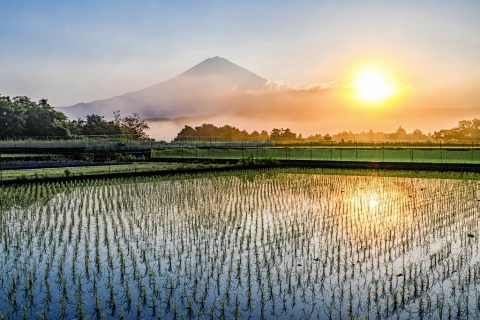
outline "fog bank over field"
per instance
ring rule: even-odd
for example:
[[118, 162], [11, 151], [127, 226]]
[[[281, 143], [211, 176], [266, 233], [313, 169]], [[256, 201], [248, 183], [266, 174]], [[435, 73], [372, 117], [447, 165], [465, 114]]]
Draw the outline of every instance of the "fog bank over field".
[[195, 127], [205, 123], [210, 123], [217, 126], [230, 125], [249, 132], [265, 130], [269, 132], [274, 128], [289, 128], [296, 133], [300, 133], [305, 137], [319, 133], [323, 135], [327, 133], [334, 134], [343, 131], [350, 131], [357, 132], [373, 130], [374, 131], [393, 132], [401, 126], [409, 132], [419, 129], [425, 133], [451, 128], [457, 125], [460, 120], [471, 119], [480, 116], [480, 108], [464, 108], [420, 109], [412, 108], [404, 110], [386, 110], [380, 113], [367, 113], [362, 110], [338, 110], [326, 108], [321, 110], [313, 109], [302, 110], [294, 109], [270, 109], [248, 110], [222, 115], [210, 115], [191, 117], [182, 117], [170, 120], [146, 120], [150, 127], [148, 134], [155, 139], [169, 140], [175, 137], [185, 125]]

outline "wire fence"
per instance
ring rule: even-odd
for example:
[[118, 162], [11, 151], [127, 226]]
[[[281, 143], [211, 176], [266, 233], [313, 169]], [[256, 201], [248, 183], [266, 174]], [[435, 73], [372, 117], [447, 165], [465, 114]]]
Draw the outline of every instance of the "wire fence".
[[133, 136], [126, 135], [118, 136], [89, 136], [73, 137], [66, 139], [63, 137], [20, 137], [0, 140], [0, 149], [43, 149], [82, 148], [87, 150], [100, 149], [137, 149], [142, 150], [159, 147], [164, 147], [167, 143], [163, 141], [147, 140], [140, 140]]
[[10, 152], [32, 152], [35, 148], [39, 152], [47, 153], [53, 149], [76, 148], [81, 148], [88, 152], [117, 152], [137, 150], [142, 151], [151, 150], [151, 157], [159, 159], [164, 158], [171, 158], [186, 159], [190, 158], [207, 159], [220, 159], [237, 160], [250, 157], [262, 159], [339, 161], [427, 162], [436, 163], [480, 163], [480, 141], [357, 141], [335, 141], [329, 140], [307, 141], [303, 140], [289, 141], [254, 140], [238, 140], [232, 141], [224, 137], [178, 137], [169, 141], [140, 140], [134, 135], [98, 135], [94, 136], [46, 137], [18, 137], [0, 140], [0, 153]]
[[126, 145], [125, 146], [150, 148], [161, 147], [252, 147], [285, 146], [289, 147], [298, 146], [323, 147], [350, 147], [362, 149], [372, 147], [414, 147], [445, 148], [449, 147], [476, 148], [480, 149], [480, 141], [414, 141], [384, 140], [341, 141], [325, 140], [318, 140], [314, 141], [308, 140], [283, 141], [261, 140], [256, 140], [251, 138], [239, 139], [231, 139], [224, 137], [198, 136], [185, 136], [162, 140], [146, 139], [139, 139], [139, 135], [120, 134], [122, 135], [99, 135], [77, 136], [37, 136], [0, 138], [0, 148], [14, 147], [19, 148], [45, 148], [52, 147], [57, 148], [96, 147]]
[[74, 148], [97, 149], [118, 149], [122, 147], [126, 149], [140, 149], [144, 150], [154, 148], [202, 147], [236, 147], [249, 146], [253, 147], [257, 146], [274, 146], [275, 142], [267, 140], [263, 141], [252, 140], [244, 141], [229, 141], [221, 138], [199, 137], [181, 139], [177, 140], [173, 139], [168, 142], [163, 140], [159, 141], [152, 139], [138, 139], [138, 136], [132, 135], [95, 135], [93, 136], [78, 136], [66, 137], [62, 136], [34, 137], [17, 137], [0, 139], [0, 148], [21, 149], [37, 149], [60, 148]]
[[436, 146], [423, 147], [412, 146], [408, 147], [404, 146], [398, 146], [394, 147], [390, 146], [380, 147], [365, 146], [359, 147], [347, 147], [331, 144], [333, 145], [320, 147], [310, 146], [301, 147], [297, 146], [279, 146], [251, 147], [247, 146], [237, 147], [198, 147], [186, 146], [152, 149], [151, 153], [151, 157], [155, 159], [167, 158], [174, 159], [213, 159], [238, 160], [247, 158], [264, 159], [289, 160], [342, 161], [367, 161], [390, 162], [413, 162], [436, 163], [467, 163], [480, 164], [480, 148], [475, 147], [465, 148], [461, 146], [453, 147], [449, 146], [449, 148]]

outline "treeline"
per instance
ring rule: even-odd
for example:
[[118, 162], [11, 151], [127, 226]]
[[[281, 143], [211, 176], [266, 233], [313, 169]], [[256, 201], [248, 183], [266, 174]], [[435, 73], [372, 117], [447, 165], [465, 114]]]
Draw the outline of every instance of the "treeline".
[[437, 140], [480, 140], [480, 119], [475, 118], [472, 120], [465, 120], [459, 121], [459, 125], [451, 129], [443, 129], [439, 131], [435, 131], [432, 137]]
[[106, 121], [103, 116], [94, 114], [86, 116], [86, 119], [79, 119], [71, 121], [61, 112], [58, 111], [49, 105], [47, 99], [42, 99], [38, 102], [34, 102], [29, 98], [25, 96], [19, 96], [12, 98], [0, 95], [0, 137], [3, 138], [23, 136], [51, 136], [64, 137], [80, 135], [120, 135], [128, 134], [137, 139], [147, 139], [148, 135], [144, 132], [149, 128], [145, 121], [140, 119], [138, 114], [135, 113], [131, 116], [121, 117], [120, 112], [114, 112], [115, 121]]
[[277, 141], [293, 141], [302, 140], [301, 134], [297, 138], [297, 134], [292, 132], [290, 129], [278, 129], [274, 128], [269, 134], [265, 129], [260, 132], [256, 131], [249, 133], [245, 130], [241, 130], [235, 127], [228, 125], [218, 127], [212, 124], [202, 124], [201, 126], [193, 127], [187, 125], [179, 132], [174, 140], [177, 141], [186, 141], [190, 139], [204, 141], [212, 140], [212, 139], [224, 141], [264, 141], [268, 140]]
[[283, 129], [273, 128], [269, 134], [266, 130], [260, 132], [256, 131], [249, 133], [245, 130], [241, 130], [235, 127], [228, 125], [218, 127], [212, 124], [203, 124], [197, 127], [185, 126], [177, 135], [174, 141], [185, 141], [190, 139], [199, 140], [245, 141], [254, 140], [259, 141], [268, 140], [281, 142], [282, 141], [297, 142], [306, 141], [304, 142], [312, 141], [327, 140], [341, 141], [368, 140], [374, 139], [383, 140], [420, 140], [430, 138], [419, 130], [415, 130], [411, 133], [407, 133], [401, 126], [395, 133], [387, 133], [368, 131], [370, 132], [354, 133], [345, 131], [332, 136], [328, 133], [324, 135], [319, 134], [313, 135], [303, 138], [301, 133], [299, 134], [292, 132], [290, 128]]
[[437, 132], [425, 134], [421, 130], [416, 129], [411, 132], [407, 132], [404, 128], [400, 127], [394, 132], [389, 133], [368, 131], [358, 133], [343, 131], [334, 135], [326, 134], [316, 134], [303, 138], [301, 134], [294, 133], [289, 128], [285, 129], [273, 128], [269, 134], [266, 130], [260, 132], [256, 131], [249, 133], [245, 130], [241, 130], [235, 127], [227, 125], [220, 127], [210, 124], [203, 124], [197, 127], [185, 126], [177, 135], [174, 141], [182, 141], [191, 139], [198, 140], [246, 141], [251, 140], [261, 141], [265, 140], [278, 141], [301, 142], [319, 141], [323, 140], [340, 142], [357, 141], [387, 141], [391, 140], [406, 141], [473, 140], [480, 140], [480, 119], [461, 120], [456, 128], [441, 130]]
[[174, 140], [177, 141], [183, 141], [188, 139], [203, 140], [207, 141], [211, 139], [217, 139], [225, 141], [238, 141], [251, 140], [260, 141], [269, 140], [270, 136], [267, 131], [264, 130], [260, 132], [254, 131], [252, 133], [248, 133], [246, 130], [242, 130], [242, 131], [235, 127], [228, 125], [218, 127], [212, 124], [203, 124], [197, 127], [186, 126], [179, 132]]
[[425, 141], [429, 140], [438, 141], [457, 141], [480, 140], [480, 119], [475, 118], [472, 120], [461, 120], [456, 127], [449, 129], [444, 129], [426, 134], [420, 130], [416, 129], [410, 133], [407, 133], [406, 130], [400, 127], [396, 131], [392, 133], [374, 132], [371, 130], [367, 132], [355, 133], [343, 131], [343, 132], [333, 135], [333, 139], [337, 141], [360, 140], [391, 140], [414, 141]]
[[190, 139], [207, 141], [212, 139], [226, 141], [264, 141], [268, 140], [277, 141], [292, 141], [303, 140], [301, 133], [299, 136], [289, 129], [280, 129], [274, 128], [269, 134], [265, 129], [260, 132], [256, 131], [249, 133], [245, 130], [241, 130], [235, 127], [228, 125], [218, 127], [212, 124], [202, 124], [201, 126], [193, 127], [187, 125], [179, 132], [174, 140], [177, 141], [186, 141]]
[[394, 132], [390, 133], [378, 132], [374, 132], [371, 130], [366, 132], [354, 133], [350, 131], [348, 132], [344, 131], [333, 135], [332, 139], [336, 141], [353, 141], [372, 140], [387, 141], [391, 140], [408, 141], [423, 141], [432, 140], [433, 138], [431, 134], [424, 134], [421, 130], [417, 129], [408, 134], [404, 128], [400, 127]]

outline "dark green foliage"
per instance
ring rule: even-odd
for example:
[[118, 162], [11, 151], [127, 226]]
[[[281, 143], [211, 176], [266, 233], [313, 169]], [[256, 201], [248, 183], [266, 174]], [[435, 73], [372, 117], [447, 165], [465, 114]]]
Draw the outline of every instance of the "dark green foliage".
[[273, 158], [254, 158], [253, 155], [248, 156], [248, 157], [240, 159], [238, 162], [239, 165], [249, 165], [247, 166], [256, 165], [269, 165], [278, 164], [279, 162]]
[[0, 135], [1, 137], [18, 135], [22, 133], [25, 127], [26, 121], [26, 109], [23, 105], [24, 97], [17, 97], [12, 100], [7, 96], [0, 96]]
[[115, 117], [114, 123], [119, 127], [120, 127], [123, 133], [136, 136], [137, 139], [148, 139], [149, 137], [145, 132], [149, 127], [145, 120], [140, 119], [139, 113], [133, 113], [132, 116], [126, 116], [122, 118], [120, 115], [120, 110], [113, 113]]
[[12, 99], [7, 96], [0, 96], [0, 137], [17, 136], [64, 136], [68, 135], [67, 124], [67, 118], [64, 114], [53, 109], [48, 103], [46, 99], [42, 99], [37, 103], [33, 102], [30, 98], [23, 96], [19, 96]]
[[451, 129], [443, 129], [433, 134], [433, 138], [439, 140], [480, 140], [480, 119], [475, 118], [472, 120], [465, 120], [459, 121], [458, 126]]
[[123, 154], [118, 157], [115, 159], [119, 162], [129, 162], [134, 161], [135, 158], [134, 155], [130, 154], [123, 155]]
[[249, 134], [246, 130], [242, 130], [242, 131], [235, 127], [227, 125], [220, 127], [218, 127], [212, 124], [201, 124], [203, 125], [193, 128], [187, 125], [180, 131], [174, 141], [187, 141], [193, 139], [195, 140], [206, 141], [213, 139], [214, 140], [231, 141], [246, 141], [253, 140], [258, 141], [269, 140], [269, 134], [264, 130], [259, 134], [256, 130]]
[[70, 131], [74, 134], [81, 135], [114, 135], [123, 133], [121, 128], [116, 124], [112, 121], [106, 122], [103, 116], [92, 114], [93, 115], [88, 115], [86, 120], [81, 119], [75, 120], [69, 123], [69, 127]]
[[271, 130], [270, 139], [273, 141], [295, 141], [299, 138], [297, 138], [297, 134], [292, 132], [289, 128], [285, 129], [277, 129], [275, 128]]
[[335, 134], [329, 139], [325, 138], [325, 140], [343, 141], [357, 141], [372, 140], [387, 141], [391, 140], [408, 141], [426, 141], [432, 138], [431, 134], [425, 135], [420, 129], [416, 129], [409, 133], [401, 126], [394, 132], [389, 133], [381, 132], [374, 132], [373, 130], [365, 131], [358, 133], [343, 131], [339, 133]]
[[28, 98], [24, 97], [26, 100], [24, 105], [26, 110], [25, 114], [26, 118], [25, 128], [22, 134], [26, 136], [65, 136], [69, 133], [66, 128], [67, 118], [63, 113], [55, 110], [49, 105], [46, 99], [42, 99], [37, 103], [31, 102]]
[[135, 137], [138, 139], [147, 139], [148, 137], [144, 131], [149, 128], [145, 121], [140, 119], [139, 115], [135, 113], [131, 116], [121, 118], [119, 112], [114, 113], [115, 117], [115, 121], [108, 121], [104, 120], [104, 116], [93, 114], [87, 116], [86, 120], [80, 119], [69, 121], [67, 117], [61, 112], [57, 111], [49, 105], [47, 99], [42, 99], [37, 103], [25, 96], [20, 96], [12, 98], [0, 95], [0, 137], [39, 136], [56, 136], [61, 137], [73, 135], [114, 135], [129, 134], [131, 139]]

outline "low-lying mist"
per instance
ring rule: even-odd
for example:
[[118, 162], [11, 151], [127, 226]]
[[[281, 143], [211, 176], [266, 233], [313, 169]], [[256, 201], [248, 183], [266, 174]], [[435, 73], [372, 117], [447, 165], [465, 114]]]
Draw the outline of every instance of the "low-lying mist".
[[193, 127], [199, 126], [204, 123], [209, 123], [218, 126], [230, 125], [249, 132], [266, 130], [270, 132], [273, 128], [289, 128], [294, 132], [305, 137], [319, 133], [323, 135], [327, 133], [334, 134], [344, 131], [360, 132], [369, 130], [387, 132], [393, 132], [401, 126], [409, 132], [418, 129], [425, 133], [451, 128], [457, 125], [460, 120], [472, 119], [480, 114], [480, 108], [422, 109], [411, 108], [400, 110], [384, 110], [380, 112], [366, 112], [362, 110], [332, 109], [306, 109], [302, 110], [296, 109], [269, 109], [249, 110], [221, 115], [211, 115], [191, 117], [184, 117], [168, 120], [148, 121], [150, 128], [147, 134], [158, 140], [172, 140], [185, 125]]

